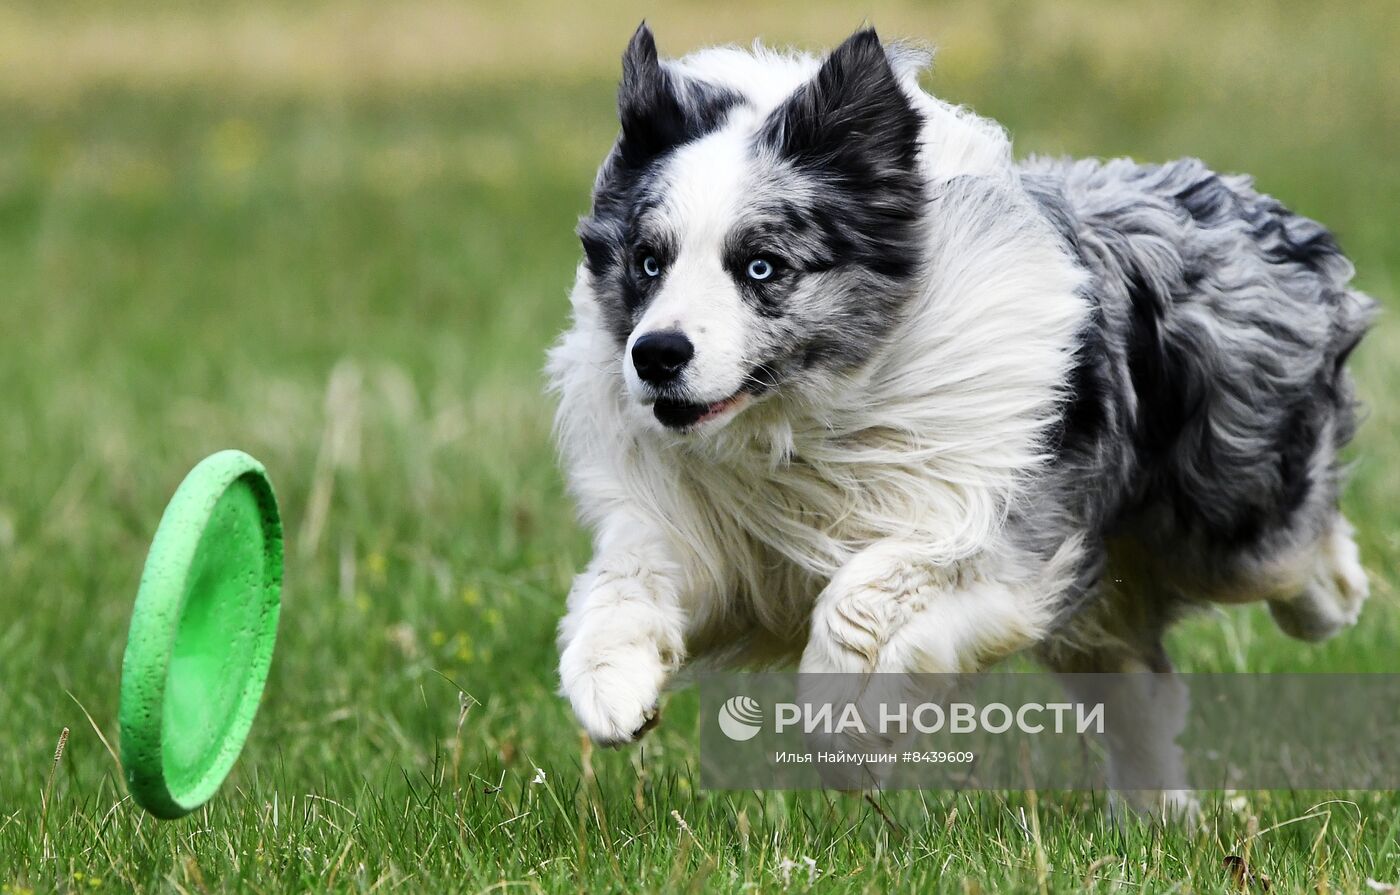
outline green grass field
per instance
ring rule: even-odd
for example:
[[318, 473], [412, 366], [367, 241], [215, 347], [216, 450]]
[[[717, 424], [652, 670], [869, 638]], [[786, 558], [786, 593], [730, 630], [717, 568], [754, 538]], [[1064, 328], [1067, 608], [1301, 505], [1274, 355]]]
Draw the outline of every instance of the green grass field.
[[[1237, 891], [1223, 858], [1239, 854], [1279, 892], [1369, 892], [1367, 878], [1400, 883], [1400, 796], [1382, 793], [1214, 793], [1200, 832], [1107, 822], [1099, 797], [1050, 793], [900, 793], [871, 802], [835, 794], [699, 793], [694, 693], [673, 695], [661, 728], [629, 751], [589, 751], [555, 692], [553, 630], [570, 577], [589, 555], [553, 463], [542, 353], [563, 324], [577, 246], [571, 231], [612, 134], [614, 60], [643, 11], [614, 4], [572, 10], [533, 0], [510, 11], [435, 4], [232, 7], [14, 3], [0, 25], [0, 892], [171, 890], [650, 891]], [[928, 86], [1005, 122], [1022, 152], [1203, 158], [1220, 168], [1254, 172], [1262, 188], [1335, 227], [1359, 266], [1358, 283], [1391, 307], [1399, 298], [1400, 11], [1388, 0], [1349, 4], [1344, 13], [1305, 3], [1106, 6], [1071, 0], [1024, 10], [1005, 2], [848, 8], [795, 2], [772, 9], [689, 4], [647, 13], [666, 52], [755, 35], [814, 47], [837, 41], [869, 15], [883, 31], [936, 39], [945, 49]], [[114, 755], [120, 654], [143, 556], [166, 498], [196, 459], [234, 445], [264, 460], [279, 490], [290, 537], [282, 629], [267, 695], [240, 765], [209, 807], [177, 823], [155, 823], [126, 799]], [[1202, 617], [1175, 633], [1178, 664], [1196, 670], [1400, 671], [1396, 560], [1400, 557], [1400, 337], [1385, 318], [1354, 362], [1370, 409], [1347, 502], [1375, 582], [1363, 623], [1319, 649], [1285, 640], [1256, 609]], [[63, 727], [72, 731], [55, 773], [52, 753]]]

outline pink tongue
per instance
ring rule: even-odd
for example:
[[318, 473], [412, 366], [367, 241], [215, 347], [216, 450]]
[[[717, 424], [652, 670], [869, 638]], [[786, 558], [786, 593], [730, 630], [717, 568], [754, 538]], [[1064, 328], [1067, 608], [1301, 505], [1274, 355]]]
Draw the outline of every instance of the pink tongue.
[[721, 413], [733, 402], [734, 398], [729, 398], [710, 404], [700, 418], [700, 420], [708, 419]]

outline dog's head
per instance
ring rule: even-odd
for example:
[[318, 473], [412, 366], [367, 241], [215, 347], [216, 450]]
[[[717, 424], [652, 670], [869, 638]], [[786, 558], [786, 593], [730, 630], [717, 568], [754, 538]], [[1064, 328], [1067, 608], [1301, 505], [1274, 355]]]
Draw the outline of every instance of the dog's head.
[[919, 229], [924, 190], [918, 159], [921, 120], [873, 29], [858, 32], [796, 82], [791, 72], [804, 62], [784, 57], [750, 60], [771, 63], [774, 78], [723, 77], [704, 66], [659, 61], [652, 33], [643, 24], [625, 51], [619, 97], [621, 136], [598, 175], [590, 214], [579, 225], [593, 295], [618, 346], [628, 393], [669, 430], [701, 431], [725, 426], [750, 404], [773, 393], [811, 388], [859, 367], [896, 321], [919, 265]]

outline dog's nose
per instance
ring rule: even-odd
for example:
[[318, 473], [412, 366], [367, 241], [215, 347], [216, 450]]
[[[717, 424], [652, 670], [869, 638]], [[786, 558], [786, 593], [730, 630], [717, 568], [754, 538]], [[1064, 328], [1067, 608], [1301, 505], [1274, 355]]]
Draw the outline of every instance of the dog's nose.
[[685, 335], [677, 331], [661, 331], [644, 334], [635, 341], [631, 352], [633, 363], [639, 377], [647, 383], [659, 386], [673, 381], [694, 355], [694, 347]]

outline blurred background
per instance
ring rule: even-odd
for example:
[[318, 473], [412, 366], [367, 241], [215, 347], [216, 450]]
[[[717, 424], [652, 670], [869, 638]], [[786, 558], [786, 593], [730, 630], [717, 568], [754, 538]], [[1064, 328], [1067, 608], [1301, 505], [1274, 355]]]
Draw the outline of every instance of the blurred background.
[[[541, 371], [545, 349], [563, 326], [578, 247], [572, 231], [616, 128], [613, 94], [623, 44], [645, 16], [666, 56], [725, 41], [827, 48], [862, 24], [938, 46], [927, 88], [1003, 122], [1020, 152], [1164, 159], [1195, 154], [1221, 170], [1254, 173], [1260, 188], [1335, 229], [1358, 268], [1359, 285], [1393, 308], [1400, 274], [1400, 5], [1391, 0], [1348, 2], [943, 2], [617, 3], [281, 2], [185, 3], [12, 0], [0, 7], [0, 862], [38, 854], [33, 822], [59, 728], [74, 730], [58, 785], [74, 811], [54, 826], [75, 845], [119, 827], [145, 858], [112, 857], [129, 881], [180, 863], [128, 806], [102, 820], [121, 795], [114, 766], [93, 727], [113, 740], [120, 651], [145, 549], [167, 498], [190, 465], [216, 449], [239, 446], [266, 462], [284, 506], [289, 558], [282, 632], [264, 709], [220, 810], [255, 818], [270, 799], [314, 791], [349, 804], [450, 764], [456, 775], [578, 774], [575, 729], [554, 689], [553, 629], [570, 577], [589, 555], [555, 471]], [[1371, 412], [1355, 452], [1356, 480], [1346, 502], [1374, 576], [1374, 603], [1359, 628], [1318, 649], [1284, 640], [1257, 610], [1223, 613], [1183, 628], [1174, 650], [1188, 669], [1397, 670], [1394, 564], [1400, 552], [1400, 341], [1386, 316], [1354, 361]], [[694, 706], [682, 694], [649, 749], [662, 767], [686, 768], [694, 742]], [[638, 767], [627, 753], [599, 757], [600, 767]]]

